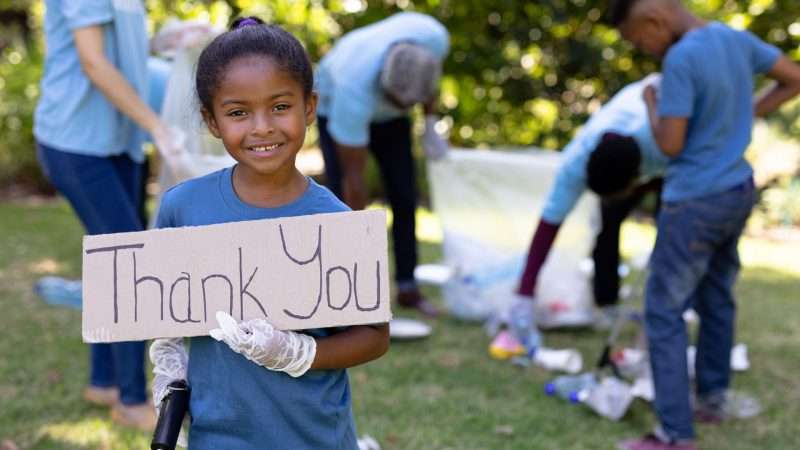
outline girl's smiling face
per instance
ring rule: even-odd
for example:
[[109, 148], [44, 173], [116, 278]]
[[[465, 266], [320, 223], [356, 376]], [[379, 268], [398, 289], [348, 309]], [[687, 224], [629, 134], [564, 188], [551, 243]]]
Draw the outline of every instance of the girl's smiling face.
[[239, 164], [237, 170], [247, 179], [275, 180], [287, 180], [296, 173], [295, 156], [302, 147], [307, 127], [313, 122], [316, 112], [317, 97], [315, 93], [305, 95], [301, 83], [280, 67], [272, 58], [263, 56], [249, 56], [233, 60], [226, 69], [213, 95], [212, 111], [203, 110], [203, 116], [211, 133], [222, 141], [227, 151]]

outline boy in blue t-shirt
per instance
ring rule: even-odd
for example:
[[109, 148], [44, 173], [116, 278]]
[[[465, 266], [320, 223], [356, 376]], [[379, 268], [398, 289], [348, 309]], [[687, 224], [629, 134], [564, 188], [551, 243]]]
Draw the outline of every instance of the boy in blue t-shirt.
[[[658, 220], [658, 236], [651, 261], [651, 271], [646, 290], [645, 322], [655, 389], [655, 408], [660, 424], [653, 434], [619, 444], [623, 449], [694, 449], [693, 413], [700, 420], [718, 421], [723, 418], [725, 397], [730, 381], [730, 358], [735, 318], [733, 287], [740, 267], [737, 244], [756, 199], [751, 168], [743, 156], [750, 140], [753, 117], [767, 114], [800, 92], [800, 68], [772, 47], [746, 31], [737, 31], [717, 22], [707, 23], [693, 15], [676, 0], [617, 0], [612, 8], [612, 22], [624, 37], [645, 53], [662, 60], [662, 78], [660, 95], [648, 88], [644, 93], [654, 137], [661, 150], [670, 158], [662, 196], [663, 204]], [[701, 317], [697, 346], [696, 373], [697, 400], [694, 413], [690, 404], [686, 349], [688, 337], [682, 313], [692, 306]], [[763, 73], [778, 82], [753, 99], [753, 75]]]

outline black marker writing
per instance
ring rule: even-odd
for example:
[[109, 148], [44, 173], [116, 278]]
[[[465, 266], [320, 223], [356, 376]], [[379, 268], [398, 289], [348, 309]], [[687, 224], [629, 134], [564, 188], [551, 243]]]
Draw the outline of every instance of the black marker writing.
[[132, 252], [133, 262], [133, 271], [134, 293], [134, 322], [138, 322], [138, 290], [139, 284], [149, 281], [156, 283], [160, 290], [160, 319], [164, 321], [164, 284], [159, 278], [152, 276], [144, 276], [137, 279], [137, 266], [136, 253]]
[[243, 271], [242, 248], [239, 246], [239, 270], [240, 292], [240, 319], [244, 321], [244, 295], [249, 296], [258, 306], [265, 317], [268, 317], [267, 313], [258, 299], [247, 290], [255, 275], [259, 267], [255, 267], [246, 284], [243, 284]]
[[[327, 301], [328, 305], [331, 309], [338, 310], [342, 310], [349, 304], [352, 294], [353, 290], [351, 282], [351, 277], [349, 271], [345, 268], [341, 266], [337, 266], [329, 269], [326, 273], [326, 287]], [[331, 285], [330, 281], [331, 275], [335, 270], [340, 270], [346, 275], [347, 279], [348, 293], [347, 297], [345, 301], [342, 305], [338, 307], [333, 305], [331, 301], [330, 290], [331, 292]]]
[[201, 282], [203, 294], [204, 322], [207, 322], [207, 308], [206, 285], [207, 281], [214, 278], [218, 278], [223, 280], [228, 283], [229, 289], [229, 314], [233, 317], [233, 285], [229, 278], [221, 274], [212, 274], [202, 279]]
[[114, 323], [118, 323], [118, 291], [117, 268], [117, 255], [119, 250], [136, 249], [144, 248], [144, 243], [141, 244], [133, 244], [114, 246], [91, 249], [86, 249], [86, 255], [90, 254], [106, 252], [113, 252], [113, 299], [114, 319]]
[[[198, 323], [201, 321], [192, 319], [191, 302], [192, 304], [191, 293], [191, 277], [189, 273], [185, 272], [180, 272], [185, 276], [178, 277], [171, 287], [170, 292], [169, 308], [172, 319], [179, 323], [185, 323], [187, 322]], [[175, 288], [177, 284], [186, 281], [187, 289], [187, 319], [179, 319], [175, 314], [173, 306], [173, 296]]]
[[313, 316], [316, 312], [321, 302], [323, 282], [323, 275], [321, 255], [322, 242], [321, 237], [322, 233], [321, 230], [322, 228], [320, 224], [318, 227], [318, 240], [316, 249], [311, 258], [304, 260], [300, 260], [292, 256], [289, 252], [287, 248], [284, 233], [281, 225], [279, 223], [279, 231], [284, 253], [290, 260], [299, 265], [306, 265], [317, 259], [319, 267], [319, 291], [316, 303], [311, 312], [307, 315], [300, 315], [292, 312], [287, 309], [282, 310], [289, 316], [298, 319], [307, 319]]
[[358, 297], [358, 287], [357, 270], [358, 266], [356, 262], [354, 265], [354, 284], [355, 298], [356, 308], [360, 311], [368, 312], [373, 311], [378, 309], [380, 305], [380, 262], [379, 259], [376, 263], [376, 283], [377, 287], [376, 298], [376, 302], [374, 306], [368, 307], [362, 307], [359, 302]]

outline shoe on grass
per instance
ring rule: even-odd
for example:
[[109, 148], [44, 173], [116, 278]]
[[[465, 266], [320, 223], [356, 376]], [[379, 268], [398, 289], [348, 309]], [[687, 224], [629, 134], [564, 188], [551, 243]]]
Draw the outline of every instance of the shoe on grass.
[[695, 420], [701, 423], [708, 424], [718, 424], [724, 421], [735, 419], [748, 419], [757, 416], [762, 410], [760, 402], [754, 397], [745, 393], [729, 390], [715, 394], [699, 397], [694, 402], [693, 407]]
[[398, 289], [397, 300], [397, 304], [402, 307], [415, 309], [426, 317], [432, 318], [436, 318], [441, 315], [441, 311], [422, 295], [418, 288], [414, 287], [412, 288], [402, 289]]
[[116, 423], [123, 426], [138, 429], [147, 432], [152, 432], [155, 428], [157, 420], [154, 407], [150, 402], [133, 405], [125, 405], [121, 403], [115, 404], [111, 411], [111, 419]]
[[118, 402], [119, 392], [117, 387], [105, 387], [89, 386], [84, 389], [82, 396], [85, 400], [90, 403], [101, 406], [113, 406]]
[[698, 450], [693, 441], [680, 441], [666, 442], [662, 440], [654, 433], [649, 433], [640, 438], [631, 439], [618, 443], [617, 446], [620, 450]]

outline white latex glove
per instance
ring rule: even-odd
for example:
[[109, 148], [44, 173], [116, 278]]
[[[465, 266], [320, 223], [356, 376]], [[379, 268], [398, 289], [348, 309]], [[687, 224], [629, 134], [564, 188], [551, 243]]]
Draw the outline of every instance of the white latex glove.
[[151, 131], [151, 135], [154, 143], [164, 163], [173, 176], [178, 182], [192, 177], [193, 175], [190, 169], [191, 163], [186, 147], [186, 135], [179, 129], [162, 122]]
[[293, 377], [299, 377], [309, 370], [315, 358], [316, 352], [316, 341], [310, 336], [300, 333], [279, 330], [264, 319], [253, 319], [237, 323], [235, 319], [223, 311], [217, 311], [216, 318], [220, 327], [210, 331], [210, 335], [215, 339], [225, 343], [234, 351], [241, 354], [250, 360], [270, 370], [283, 371]]
[[179, 156], [185, 152], [186, 136], [180, 129], [169, 125], [163, 122], [159, 122], [152, 130], [150, 130], [154, 143], [160, 154], [167, 160]]
[[436, 132], [435, 125], [438, 120], [436, 116], [431, 114], [425, 116], [425, 129], [422, 138], [422, 146], [427, 158], [430, 160], [437, 160], [442, 158], [447, 154], [449, 147], [448, 143]]
[[150, 347], [149, 352], [150, 360], [153, 365], [153, 371], [154, 375], [153, 384], [153, 400], [157, 410], [168, 392], [167, 387], [171, 382], [178, 380], [187, 380], [188, 356], [182, 338], [170, 338], [168, 339], [158, 339], [154, 340]]
[[[188, 356], [184, 345], [183, 338], [170, 338], [168, 339], [158, 339], [154, 340], [149, 349], [149, 355], [153, 368], [154, 377], [153, 382], [153, 400], [155, 407], [157, 416], [160, 415], [161, 403], [168, 393], [168, 385], [174, 381], [179, 380], [187, 380]], [[182, 428], [178, 437], [177, 444], [183, 447], [188, 447], [188, 441], [186, 437], [185, 430]]]
[[169, 57], [173, 57], [178, 50], [197, 47], [205, 44], [214, 34], [218, 34], [211, 25], [200, 22], [169, 20], [151, 40], [151, 47], [153, 52], [159, 54]]

